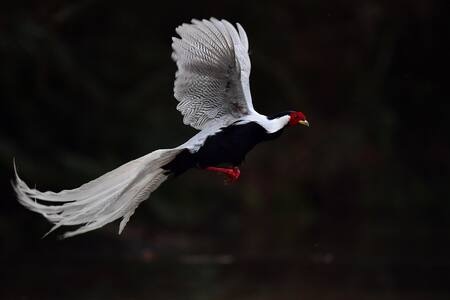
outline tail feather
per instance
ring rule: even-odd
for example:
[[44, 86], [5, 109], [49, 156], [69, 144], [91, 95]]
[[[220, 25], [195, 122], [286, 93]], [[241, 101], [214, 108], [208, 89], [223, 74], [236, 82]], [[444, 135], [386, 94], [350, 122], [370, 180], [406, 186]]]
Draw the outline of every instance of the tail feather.
[[31, 188], [18, 176], [15, 164], [14, 165], [16, 182], [12, 184], [20, 203], [29, 209], [41, 214], [55, 225], [46, 235], [62, 226], [80, 225], [79, 229], [63, 234], [64, 238], [87, 232], [101, 227], [122, 217], [119, 228], [119, 235], [123, 230], [125, 226], [139, 204], [146, 199], [167, 179], [168, 175], [162, 167], [174, 159], [177, 154], [183, 150], [179, 148], [158, 150], [123, 165], [75, 189], [62, 191], [57, 193], [49, 191], [43, 192]]

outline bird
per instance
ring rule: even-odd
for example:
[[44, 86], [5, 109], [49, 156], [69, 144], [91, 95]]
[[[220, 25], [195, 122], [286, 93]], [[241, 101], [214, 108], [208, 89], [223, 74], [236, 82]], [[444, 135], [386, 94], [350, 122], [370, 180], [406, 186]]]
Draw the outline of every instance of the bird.
[[58, 192], [47, 191], [43, 192], [28, 186], [19, 176], [14, 162], [15, 179], [12, 184], [19, 202], [27, 208], [44, 216], [54, 226], [44, 236], [63, 226], [78, 226], [76, 230], [66, 232], [60, 237], [67, 238], [94, 230], [120, 218], [119, 235], [140, 203], [148, 198], [168, 178], [178, 176], [191, 169], [198, 169], [223, 174], [232, 182], [238, 181], [241, 173], [239, 167], [250, 150], [259, 143], [275, 139], [281, 135], [286, 128], [301, 125], [310, 126], [303, 112], [290, 110], [268, 116], [258, 113], [253, 107], [249, 81], [251, 66], [249, 55], [249, 42], [245, 31], [238, 22], [235, 26], [223, 19], [210, 18], [201, 20], [192, 19], [190, 23], [184, 23], [175, 29], [178, 36], [172, 38], [172, 57], [177, 67], [174, 85], [174, 97], [178, 101], [177, 108], [183, 116], [183, 123], [198, 130], [197, 134], [178, 147], [156, 150], [146, 155], [131, 161], [77, 188]]

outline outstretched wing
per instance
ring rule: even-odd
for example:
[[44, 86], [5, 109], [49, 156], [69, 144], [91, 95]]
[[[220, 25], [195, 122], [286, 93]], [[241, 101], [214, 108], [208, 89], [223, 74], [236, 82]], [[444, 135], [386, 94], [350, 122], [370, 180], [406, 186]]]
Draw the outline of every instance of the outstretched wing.
[[237, 29], [225, 20], [217, 20], [213, 18], [209, 20], [192, 20], [192, 24], [184, 24], [175, 29], [181, 38], [174, 37], [172, 45], [173, 51], [172, 56], [178, 67], [174, 88], [174, 96], [179, 102], [177, 108], [184, 116], [183, 123], [200, 130], [212, 124], [221, 123], [225, 126], [241, 117], [255, 112], [252, 103], [249, 85], [249, 79], [251, 66], [248, 54], [248, 40], [244, 29], [237, 23]]

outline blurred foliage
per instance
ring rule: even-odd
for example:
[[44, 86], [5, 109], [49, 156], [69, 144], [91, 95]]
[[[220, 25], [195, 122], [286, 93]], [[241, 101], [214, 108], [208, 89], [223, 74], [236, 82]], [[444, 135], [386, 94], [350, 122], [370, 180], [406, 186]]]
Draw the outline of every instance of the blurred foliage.
[[[299, 299], [448, 299], [450, 213], [449, 190], [450, 150], [446, 123], [448, 98], [443, 61], [448, 55], [442, 45], [449, 35], [448, 17], [443, 13], [449, 4], [437, 1], [282, 1], [162, 2], [157, 4], [146, 1], [44, 1], [23, 4], [19, 1], [0, 3], [0, 188], [2, 195], [0, 215], [1, 255], [5, 273], [0, 286], [1, 299]], [[56, 190], [75, 187], [121, 164], [158, 148], [178, 146], [196, 132], [183, 125], [172, 93], [175, 65], [170, 58], [173, 29], [183, 22], [212, 16], [243, 24], [249, 37], [252, 66], [252, 93], [256, 110], [266, 114], [292, 109], [304, 111], [312, 127], [288, 130], [279, 140], [256, 147], [242, 167], [243, 175], [237, 185], [223, 186], [221, 178], [195, 169], [165, 184], [139, 207], [121, 237], [116, 235], [118, 224], [63, 242], [51, 237], [39, 240], [49, 227], [41, 217], [27, 211], [16, 202], [10, 185], [13, 157], [24, 180], [40, 189]]]

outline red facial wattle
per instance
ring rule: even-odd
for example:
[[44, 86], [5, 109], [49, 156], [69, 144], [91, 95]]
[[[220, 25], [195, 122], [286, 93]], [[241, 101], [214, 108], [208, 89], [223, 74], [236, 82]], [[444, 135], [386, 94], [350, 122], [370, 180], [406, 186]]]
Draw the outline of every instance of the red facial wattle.
[[289, 125], [292, 126], [300, 124], [304, 125], [309, 126], [309, 124], [305, 116], [302, 112], [291, 112], [290, 115]]

